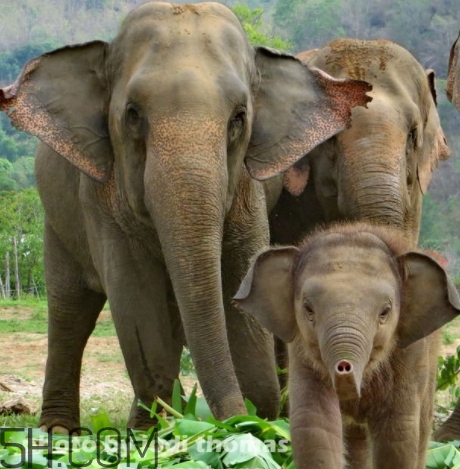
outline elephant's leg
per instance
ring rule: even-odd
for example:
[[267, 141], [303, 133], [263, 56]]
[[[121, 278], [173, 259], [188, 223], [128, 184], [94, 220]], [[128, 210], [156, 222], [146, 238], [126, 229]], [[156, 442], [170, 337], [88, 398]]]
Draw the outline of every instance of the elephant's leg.
[[48, 354], [43, 392], [42, 412], [39, 422], [39, 426], [49, 429], [66, 430], [70, 431], [80, 425], [79, 408], [79, 389], [82, 357], [85, 345], [94, 327], [98, 316], [106, 300], [105, 295], [86, 288], [83, 280], [81, 267], [63, 246], [48, 223], [45, 227], [45, 265], [49, 315], [48, 324]]
[[130, 379], [134, 388], [135, 398], [128, 422], [128, 427], [142, 429], [150, 428], [155, 422], [150, 418], [148, 412], [137, 406], [137, 399], [149, 407], [156, 395], [170, 403], [174, 381], [179, 376], [180, 359], [183, 343], [181, 327], [174, 328], [168, 306], [168, 281], [164, 265], [147, 251], [133, 241], [123, 240], [123, 235], [118, 239], [105, 242], [108, 255], [104, 255], [104, 267], [107, 285], [107, 292], [119, 340]]
[[460, 440], [460, 399], [456, 405], [455, 409], [446, 421], [435, 431], [434, 436], [434, 441], [445, 441]]
[[406, 469], [423, 469], [425, 466], [425, 461], [420, 462], [420, 420], [421, 404], [415, 393], [411, 393], [409, 388], [406, 398], [397, 399], [399, 396], [394, 399], [395, 405], [390, 409], [377, 421], [370, 420], [369, 425], [372, 439], [374, 456], [374, 469], [392, 469], [395, 467], [403, 467]]
[[371, 449], [368, 432], [365, 427], [356, 425], [350, 425], [345, 428], [344, 434], [346, 445], [346, 452], [348, 465], [352, 469], [372, 469], [372, 460]]
[[248, 398], [257, 408], [260, 416], [274, 418], [279, 414], [280, 392], [276, 369], [273, 336], [256, 322], [252, 317], [238, 309], [234, 304], [232, 299], [249, 267], [252, 257], [268, 246], [268, 230], [264, 202], [259, 199], [261, 187], [257, 186], [249, 189], [257, 194], [252, 194], [255, 198], [247, 197], [244, 202], [250, 209], [251, 218], [244, 210], [239, 210], [238, 200], [233, 208], [228, 221], [231, 225], [225, 229], [226, 238], [224, 240], [222, 261], [224, 293], [224, 302], [229, 343], [233, 362], [240, 386], [244, 397]]

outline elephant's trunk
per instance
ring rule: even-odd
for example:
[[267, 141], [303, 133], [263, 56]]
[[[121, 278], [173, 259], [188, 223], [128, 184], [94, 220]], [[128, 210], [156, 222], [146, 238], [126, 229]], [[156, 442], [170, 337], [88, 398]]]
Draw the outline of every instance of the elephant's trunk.
[[[390, 123], [387, 118], [369, 116], [362, 112], [354, 121], [353, 126], [338, 137], [340, 150], [342, 156], [339, 160], [338, 177], [339, 196], [338, 203], [340, 213], [347, 218], [352, 219], [366, 220], [374, 223], [388, 224], [405, 229], [407, 224], [407, 213], [410, 203], [407, 189], [406, 154], [407, 136]], [[372, 121], [372, 129], [368, 123]]]
[[329, 321], [319, 330], [321, 357], [328, 370], [333, 385], [339, 400], [355, 399], [361, 397], [361, 387], [366, 365], [369, 361], [372, 349], [372, 333], [364, 322], [357, 315], [340, 313], [333, 315]]
[[226, 159], [226, 128], [210, 121], [198, 128], [195, 122], [171, 118], [156, 124], [155, 132], [147, 152], [145, 179], [145, 201], [155, 223], [180, 312], [187, 341], [204, 394], [215, 416], [221, 419], [246, 411], [232, 363], [226, 331], [222, 292], [221, 267], [221, 249], [228, 182]]

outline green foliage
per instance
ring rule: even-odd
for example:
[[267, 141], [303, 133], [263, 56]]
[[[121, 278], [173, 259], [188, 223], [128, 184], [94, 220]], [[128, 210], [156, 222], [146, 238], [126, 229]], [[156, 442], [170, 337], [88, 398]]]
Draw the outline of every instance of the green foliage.
[[344, 36], [345, 31], [341, 24], [342, 12], [342, 6], [340, 0], [278, 0], [275, 5], [275, 9], [273, 17], [275, 24], [287, 33], [289, 31], [291, 38], [298, 49], [303, 50], [312, 49], [337, 37]]
[[428, 454], [427, 461], [426, 469], [460, 469], [460, 452], [458, 449], [458, 442], [454, 442], [450, 444], [439, 443], [435, 442], [430, 442], [430, 449]]
[[[17, 295], [19, 291], [32, 294], [43, 293], [44, 287], [43, 262], [43, 209], [36, 189], [31, 188], [18, 192], [8, 192], [0, 193], [0, 232], [0, 277], [4, 286], [1, 296], [8, 296], [6, 289], [10, 288]], [[14, 273], [14, 258], [15, 252], [14, 248], [15, 242], [17, 247], [20, 285], [16, 285]], [[10, 284], [7, 286], [5, 258], [8, 252], [9, 257], [10, 277]]]
[[[294, 469], [289, 422], [285, 419], [266, 421], [254, 415], [241, 415], [232, 417], [224, 421], [214, 419], [202, 397], [197, 397], [196, 385], [189, 397], [183, 397], [178, 394], [180, 387], [175, 385], [174, 408], [157, 398], [150, 409], [141, 404], [158, 421], [155, 438], [151, 431], [135, 431], [128, 434], [124, 429], [120, 431], [120, 441], [113, 429], [114, 424], [106, 412], [100, 411], [91, 415], [91, 434], [72, 438], [72, 454], [69, 453], [68, 437], [56, 434], [50, 436], [36, 428], [32, 430], [32, 439], [27, 439], [27, 430], [17, 431], [7, 428], [3, 429], [5, 445], [0, 448], [0, 457], [8, 464], [19, 463], [20, 449], [19, 444], [34, 445], [23, 452], [24, 456], [32, 459], [27, 461], [36, 469], [55, 467], [70, 469], [92, 462], [88, 467], [95, 469], [102, 467], [117, 467], [121, 469], [128, 467], [191, 469], [241, 469], [245, 468], [272, 469]], [[426, 469], [458, 469], [460, 465], [460, 455], [457, 442], [446, 444], [431, 442], [427, 457]], [[47, 449], [47, 438], [51, 438], [52, 452]], [[156, 412], [160, 407], [170, 415], [165, 417], [164, 413]], [[95, 433], [99, 432], [100, 437], [96, 440]]]
[[181, 372], [184, 376], [188, 376], [192, 375], [195, 376], [195, 370], [194, 366], [189, 349], [186, 347], [184, 347], [181, 358], [181, 364], [180, 366]]
[[455, 405], [460, 396], [460, 389], [457, 383], [458, 375], [460, 372], [460, 345], [456, 350], [456, 354], [443, 357], [438, 357], [438, 367], [436, 379], [437, 385], [437, 391], [449, 390], [448, 391], [452, 399], [452, 403]]
[[289, 42], [284, 40], [279, 36], [273, 34], [272, 28], [268, 27], [262, 20], [264, 10], [260, 8], [251, 9], [247, 4], [237, 4], [232, 10], [241, 22], [251, 44], [258, 46], [266, 46], [275, 48], [281, 50], [289, 50], [292, 46]]

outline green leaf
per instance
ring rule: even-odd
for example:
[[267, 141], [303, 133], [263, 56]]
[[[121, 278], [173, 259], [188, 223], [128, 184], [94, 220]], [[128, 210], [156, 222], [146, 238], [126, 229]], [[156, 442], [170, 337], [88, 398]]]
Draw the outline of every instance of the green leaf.
[[182, 405], [181, 388], [180, 383], [178, 379], [175, 379], [173, 388], [172, 399], [172, 407], [176, 412], [181, 413], [182, 413]]
[[91, 423], [93, 428], [93, 430], [96, 434], [99, 430], [106, 428], [108, 428], [112, 427], [110, 420], [110, 419], [105, 411], [102, 411], [98, 413], [90, 416]]
[[264, 466], [268, 469], [279, 469], [280, 466], [274, 461], [270, 452], [262, 441], [248, 433], [249, 434], [243, 434], [233, 435], [223, 441], [222, 444], [227, 451], [222, 460], [223, 464], [227, 466], [234, 466], [238, 464], [250, 461], [254, 458], [258, 458], [264, 461]]
[[451, 445], [444, 445], [439, 447], [431, 449], [428, 453], [427, 462], [427, 466], [426, 464], [427, 469], [444, 469], [446, 466], [445, 461], [449, 454], [452, 447]]
[[257, 414], [257, 409], [255, 405], [247, 398], [244, 399], [244, 400], [247, 412], [248, 412], [248, 415], [252, 416]]
[[207, 422], [194, 420], [184, 419], [177, 419], [175, 424], [174, 435], [179, 436], [184, 436], [188, 437], [197, 435], [207, 431], [212, 430], [216, 428], [214, 425]]
[[196, 395], [197, 389], [197, 383], [195, 383], [191, 393], [187, 400], [187, 403], [185, 407], [184, 414], [186, 416], [191, 415], [195, 416], [196, 414], [196, 409], [197, 399]]
[[195, 416], [200, 419], [204, 421], [208, 421], [208, 419], [213, 418], [214, 418], [205, 398], [203, 397], [198, 397], [197, 399], [195, 411]]
[[202, 441], [201, 446], [199, 442], [192, 446], [188, 449], [188, 453], [191, 459], [195, 461], [201, 461], [214, 469], [223, 469], [222, 461], [219, 454], [215, 451], [206, 451], [206, 441]]
[[180, 468], [187, 469], [208, 469], [208, 468], [207, 464], [201, 461], [186, 461], [188, 462], [183, 462], [178, 464], [170, 465], [164, 465], [161, 467], [173, 467], [177, 469], [182, 469]]

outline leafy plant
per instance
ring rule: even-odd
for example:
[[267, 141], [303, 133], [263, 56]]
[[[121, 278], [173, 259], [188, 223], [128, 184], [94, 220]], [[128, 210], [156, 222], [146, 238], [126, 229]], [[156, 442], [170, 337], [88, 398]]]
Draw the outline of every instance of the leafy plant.
[[456, 350], [456, 354], [445, 357], [438, 357], [438, 367], [436, 380], [437, 382], [437, 390], [445, 390], [452, 387], [457, 387], [457, 377], [460, 372], [460, 345]]

